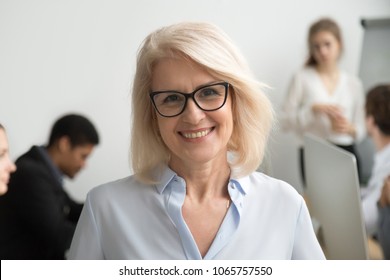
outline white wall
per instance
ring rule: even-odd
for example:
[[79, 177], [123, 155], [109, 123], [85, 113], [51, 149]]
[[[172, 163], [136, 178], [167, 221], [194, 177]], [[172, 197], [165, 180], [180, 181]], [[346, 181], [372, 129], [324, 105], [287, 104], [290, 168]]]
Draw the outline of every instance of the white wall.
[[[298, 0], [292, 1], [272, 0], [196, 0], [192, 1], [174, 0], [144, 0], [140, 1], [120, 0], [0, 0], [0, 121], [7, 127], [11, 148], [11, 155], [15, 158], [27, 150], [32, 144], [45, 144], [52, 121], [65, 112], [81, 112], [92, 119], [100, 132], [102, 142], [90, 159], [87, 168], [78, 175], [74, 181], [67, 182], [67, 188], [76, 199], [83, 200], [89, 189], [101, 183], [125, 176], [131, 173], [128, 161], [128, 150], [130, 127], [129, 93], [134, 72], [135, 56], [138, 46], [148, 33], [164, 25], [184, 20], [204, 20], [213, 22], [222, 27], [242, 49], [258, 79], [269, 84], [273, 89], [268, 93], [277, 110], [284, 96], [290, 78], [294, 71], [302, 65], [306, 54], [306, 34], [309, 24], [321, 16], [331, 16], [339, 22], [344, 32], [345, 52], [341, 65], [346, 70], [357, 75], [363, 34], [360, 18], [388, 17], [390, 13], [390, 0]], [[276, 177], [286, 180], [300, 190], [296, 153], [292, 137], [276, 130], [273, 134], [269, 147], [269, 171]]]

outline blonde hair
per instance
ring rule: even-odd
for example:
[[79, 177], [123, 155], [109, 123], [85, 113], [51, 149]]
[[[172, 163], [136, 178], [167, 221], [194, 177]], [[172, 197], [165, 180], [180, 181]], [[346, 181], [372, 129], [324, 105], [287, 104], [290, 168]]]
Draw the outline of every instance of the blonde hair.
[[161, 59], [169, 57], [179, 57], [185, 59], [189, 59], [199, 65], [216, 78], [230, 83], [230, 94], [232, 98], [232, 106], [234, 126], [231, 138], [228, 143], [228, 150], [233, 156], [230, 164], [235, 176], [240, 177], [247, 175], [257, 169], [263, 160], [265, 148], [273, 121], [273, 111], [271, 103], [262, 91], [263, 85], [255, 79], [246, 62], [240, 52], [225, 33], [215, 25], [208, 23], [184, 22], [161, 28], [147, 36], [142, 44], [137, 57], [136, 71], [133, 84], [132, 97], [132, 126], [131, 153], [132, 166], [135, 174], [140, 181], [148, 183], [154, 182], [152, 175], [152, 170], [164, 163], [168, 163], [170, 156], [170, 152], [162, 140], [158, 130], [156, 113], [149, 98], [154, 65]]

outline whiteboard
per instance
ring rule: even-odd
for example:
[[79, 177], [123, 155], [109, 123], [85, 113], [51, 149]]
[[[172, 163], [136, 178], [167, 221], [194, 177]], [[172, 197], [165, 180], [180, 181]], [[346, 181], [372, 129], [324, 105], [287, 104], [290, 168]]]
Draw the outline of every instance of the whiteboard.
[[371, 19], [373, 20], [363, 19], [361, 22], [364, 29], [364, 34], [359, 74], [366, 92], [375, 86], [381, 83], [390, 83], [390, 18], [386, 19]]

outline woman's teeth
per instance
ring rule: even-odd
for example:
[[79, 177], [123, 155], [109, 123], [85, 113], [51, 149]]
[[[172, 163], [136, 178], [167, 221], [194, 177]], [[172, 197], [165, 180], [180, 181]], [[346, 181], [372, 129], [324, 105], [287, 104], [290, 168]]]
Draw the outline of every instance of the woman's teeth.
[[192, 133], [182, 133], [182, 134], [185, 138], [192, 139], [203, 137], [209, 134], [211, 130], [212, 129], [207, 129], [209, 130], [200, 131]]

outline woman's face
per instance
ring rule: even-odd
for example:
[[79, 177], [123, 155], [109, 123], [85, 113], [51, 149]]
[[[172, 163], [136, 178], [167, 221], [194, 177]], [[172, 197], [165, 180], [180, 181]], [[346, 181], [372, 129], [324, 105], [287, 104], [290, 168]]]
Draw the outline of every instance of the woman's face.
[[311, 41], [312, 54], [318, 65], [322, 66], [331, 65], [337, 63], [340, 55], [341, 48], [340, 43], [337, 39], [331, 32], [327, 31], [320, 31], [313, 35]]
[[[227, 100], [223, 107], [215, 111], [204, 111], [197, 107], [192, 98], [188, 99], [187, 104], [183, 113], [174, 117], [162, 117], [156, 111], [159, 131], [162, 138], [171, 153], [170, 167], [174, 169], [177, 168], [201, 166], [202, 164], [215, 162], [227, 164], [227, 144], [232, 134], [233, 126], [232, 105], [229, 93]], [[187, 60], [168, 58], [159, 61], [154, 68], [152, 80], [152, 91], [172, 90], [186, 93], [190, 93], [201, 86], [208, 85], [220, 81], [198, 66], [198, 65]]]
[[16, 170], [16, 166], [15, 165], [11, 160], [9, 156], [8, 147], [8, 143], [6, 135], [4, 130], [0, 128], [0, 195], [4, 194], [8, 189], [7, 185], [10, 177], [10, 173], [14, 172]]

